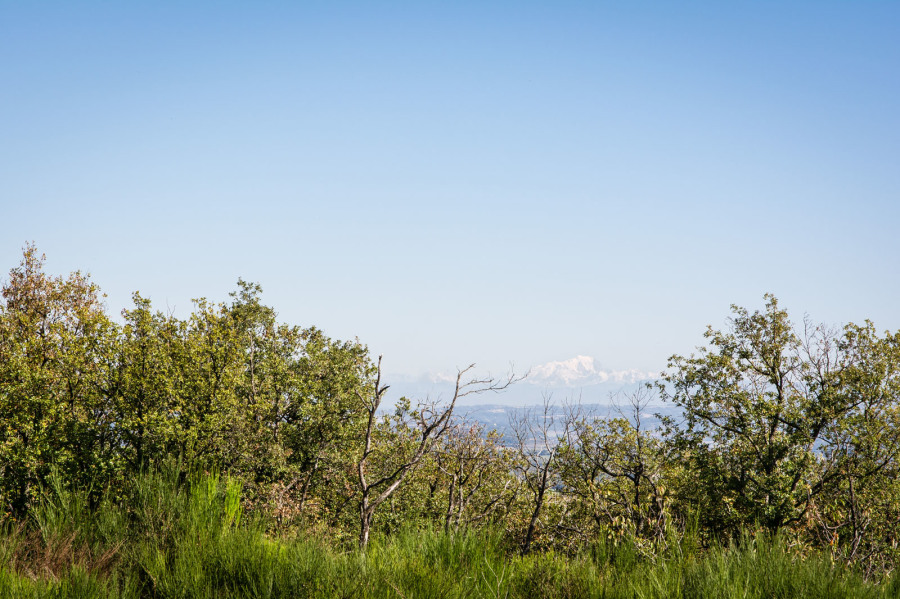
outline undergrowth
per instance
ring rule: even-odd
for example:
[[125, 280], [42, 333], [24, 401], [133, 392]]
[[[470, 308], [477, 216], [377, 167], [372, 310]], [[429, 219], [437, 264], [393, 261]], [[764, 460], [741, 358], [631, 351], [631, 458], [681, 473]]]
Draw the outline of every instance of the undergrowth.
[[320, 537], [271, 538], [260, 519], [242, 513], [239, 486], [234, 480], [212, 474], [183, 477], [176, 465], [140, 475], [113, 503], [108, 494], [91, 510], [88, 491], [66, 489], [57, 476], [28, 523], [7, 524], [0, 533], [0, 597], [169, 598], [408, 598], [440, 599], [587, 598], [649, 598], [900, 597], [900, 577], [875, 583], [819, 554], [796, 549], [779, 536], [747, 534], [727, 546], [700, 549], [689, 539], [648, 560], [627, 542], [599, 541], [574, 556], [547, 552], [520, 556], [509, 546], [502, 532], [484, 531], [449, 534], [428, 529], [409, 528], [389, 537], [375, 537], [367, 552], [343, 551]]

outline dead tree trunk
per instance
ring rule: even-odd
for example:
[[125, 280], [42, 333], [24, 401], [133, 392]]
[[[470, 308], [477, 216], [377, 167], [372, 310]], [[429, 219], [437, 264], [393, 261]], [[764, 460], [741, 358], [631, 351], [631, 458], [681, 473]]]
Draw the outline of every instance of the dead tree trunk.
[[364, 551], [367, 546], [375, 513], [379, 506], [396, 492], [406, 478], [419, 464], [432, 448], [435, 441], [443, 436], [449, 428], [453, 411], [459, 398], [469, 395], [505, 389], [517, 380], [513, 374], [499, 381], [491, 377], [483, 378], [474, 378], [464, 381], [464, 377], [474, 368], [474, 364], [458, 371], [453, 396], [447, 405], [439, 406], [434, 402], [427, 402], [414, 411], [414, 426], [417, 430], [417, 438], [412, 451], [386, 472], [374, 481], [369, 480], [368, 472], [371, 460], [376, 449], [374, 435], [378, 418], [377, 414], [388, 386], [381, 383], [381, 356], [379, 356], [374, 386], [369, 397], [357, 394], [367, 415], [367, 422], [363, 442], [363, 449], [357, 464], [358, 488], [360, 495], [359, 511], [360, 523], [359, 548]]

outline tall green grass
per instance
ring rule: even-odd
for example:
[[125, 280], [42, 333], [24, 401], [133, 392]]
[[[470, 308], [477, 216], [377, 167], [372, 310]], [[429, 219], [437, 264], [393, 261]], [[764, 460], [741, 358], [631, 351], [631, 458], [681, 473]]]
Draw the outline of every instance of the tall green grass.
[[748, 534], [731, 545], [701, 551], [690, 537], [669, 543], [652, 555], [637, 551], [633, 543], [599, 541], [573, 557], [550, 552], [519, 556], [501, 532], [481, 531], [451, 535], [428, 529], [406, 529], [390, 537], [375, 537], [366, 553], [337, 550], [327, 539], [303, 537], [276, 539], [267, 536], [264, 521], [241, 512], [240, 486], [232, 479], [211, 474], [185, 476], [175, 463], [140, 476], [112, 502], [110, 494], [91, 510], [87, 491], [67, 488], [56, 477], [27, 525], [7, 526], [0, 533], [0, 597], [227, 598], [450, 598], [628, 598], [899, 597], [900, 581], [894, 580], [877, 585], [831, 562], [826, 556], [792, 549], [784, 538]]

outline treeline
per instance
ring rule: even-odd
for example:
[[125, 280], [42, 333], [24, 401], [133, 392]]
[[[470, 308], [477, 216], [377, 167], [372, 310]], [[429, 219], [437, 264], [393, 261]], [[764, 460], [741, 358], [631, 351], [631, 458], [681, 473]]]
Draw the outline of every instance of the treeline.
[[[119, 321], [108, 316], [99, 289], [85, 275], [50, 276], [37, 249], [29, 246], [3, 286], [0, 310], [0, 507], [5, 523], [26, 521], [42, 504], [53, 480], [84, 493], [90, 508], [129, 500], [127, 483], [175, 459], [184, 473], [222, 472], [242, 482], [244, 508], [266, 521], [271, 534], [314, 535], [340, 547], [368, 544], [371, 533], [384, 537], [409, 526], [444, 530], [450, 535], [501, 528], [506, 543], [525, 554], [547, 549], [573, 554], [597, 541], [628, 545], [648, 559], [690, 539], [709, 547], [757, 530], [826, 553], [871, 575], [893, 570], [900, 555], [900, 460], [900, 333], [879, 334], [870, 322], [837, 330], [804, 321], [797, 326], [770, 295], [762, 312], [736, 308], [726, 330], [707, 330], [707, 345], [690, 357], [674, 356], [661, 383], [627, 396], [619, 418], [596, 417], [571, 404], [562, 418], [549, 409], [524, 412], [512, 425], [516, 439], [506, 440], [456, 416], [455, 401], [464, 395], [502, 389], [516, 380], [473, 377], [471, 368], [460, 372], [453, 395], [440, 405], [398, 400], [392, 409], [381, 409], [387, 389], [379, 364], [361, 343], [333, 340], [317, 329], [279, 324], [275, 311], [261, 302], [259, 286], [241, 281], [227, 304], [199, 300], [185, 320], [159, 311], [138, 293]], [[673, 403], [683, 415], [652, 431], [640, 424], [648, 403], [657, 398]]]

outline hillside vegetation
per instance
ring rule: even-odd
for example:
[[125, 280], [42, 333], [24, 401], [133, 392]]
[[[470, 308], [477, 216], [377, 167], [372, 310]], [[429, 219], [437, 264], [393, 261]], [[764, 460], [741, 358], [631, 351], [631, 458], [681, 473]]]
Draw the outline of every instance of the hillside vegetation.
[[[1, 596], [242, 597], [723, 597], [899, 596], [900, 584], [894, 581], [900, 529], [900, 333], [879, 333], [871, 322], [834, 329], [805, 320], [797, 325], [770, 295], [759, 312], [734, 306], [727, 329], [706, 331], [707, 345], [690, 356], [673, 356], [663, 379], [623, 398], [618, 417], [599, 417], [575, 404], [516, 412], [505, 437], [457, 414], [457, 399], [507, 388], [518, 379], [479, 377], [473, 367], [459, 371], [453, 394], [440, 404], [400, 398], [387, 410], [380, 363], [359, 341], [335, 341], [319, 330], [280, 323], [273, 308], [263, 305], [260, 286], [241, 281], [227, 304], [198, 300], [187, 319], [163, 313], [138, 294], [119, 320], [108, 316], [98, 287], [81, 273], [52, 277], [35, 247], [29, 246], [3, 286], [0, 307], [0, 583]], [[647, 404], [668, 401], [668, 416], [648, 427]]]

